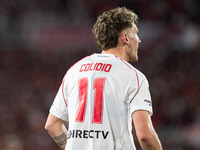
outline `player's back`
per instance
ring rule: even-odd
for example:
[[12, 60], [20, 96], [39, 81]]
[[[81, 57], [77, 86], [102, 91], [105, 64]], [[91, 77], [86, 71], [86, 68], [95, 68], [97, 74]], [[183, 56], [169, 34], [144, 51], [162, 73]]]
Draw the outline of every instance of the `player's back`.
[[66, 150], [134, 150], [135, 148], [131, 132], [132, 127], [131, 126], [132, 118], [131, 120], [130, 104], [138, 89], [138, 75], [139, 71], [135, 69], [129, 64], [111, 54], [94, 54], [81, 60], [69, 69], [66, 75], [64, 85], [64, 94], [67, 98], [68, 113], [69, 121], [68, 138]]

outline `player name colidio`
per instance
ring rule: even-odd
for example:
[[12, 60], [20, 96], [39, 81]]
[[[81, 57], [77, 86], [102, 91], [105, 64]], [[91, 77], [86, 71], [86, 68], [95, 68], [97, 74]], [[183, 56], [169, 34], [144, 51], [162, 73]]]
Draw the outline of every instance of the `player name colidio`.
[[112, 66], [111, 64], [101, 63], [86, 63], [88, 64], [83, 64], [80, 69], [79, 72], [94, 71], [100, 71], [109, 72]]

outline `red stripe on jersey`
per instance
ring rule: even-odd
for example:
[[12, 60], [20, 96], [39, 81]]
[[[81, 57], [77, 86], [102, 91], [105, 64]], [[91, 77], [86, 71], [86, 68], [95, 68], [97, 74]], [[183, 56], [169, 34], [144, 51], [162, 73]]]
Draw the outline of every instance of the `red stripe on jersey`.
[[138, 85], [138, 90], [139, 88], [139, 79], [137, 71], [134, 69], [134, 70], [136, 74]]
[[106, 78], [100, 78], [102, 77], [94, 79], [94, 83], [93, 88], [95, 90], [94, 99], [94, 103], [93, 118], [92, 123], [98, 123], [102, 124], [103, 107], [103, 103], [104, 99], [103, 98], [103, 94], [105, 83]]
[[[134, 70], [136, 74], [137, 80], [138, 88], [132, 100], [133, 100], [137, 93], [138, 93], [139, 89], [139, 79], [138, 74], [136, 70], [137, 69], [133, 69], [135, 68], [133, 67], [128, 64], [122, 59], [116, 56], [115, 57], [119, 59], [129, 67], [129, 68]], [[132, 101], [131, 100], [131, 102], [132, 102]]]
[[64, 96], [64, 88], [65, 76], [62, 83], [62, 93], [64, 101], [66, 105], [67, 108], [68, 106], [66, 100]]
[[86, 106], [87, 104], [88, 88], [88, 78], [86, 77], [79, 79], [78, 83], [79, 91], [79, 102], [77, 111], [75, 119], [76, 122], [83, 122], [85, 117]]
[[133, 69], [131, 65], [127, 64], [124, 60], [117, 56], [114, 56], [119, 59], [131, 69]]
[[139, 90], [139, 79], [137, 71], [134, 69], [134, 70], [136, 74], [138, 86], [138, 88], [133, 98], [130, 103], [132, 102], [132, 101], [135, 97]]
[[[65, 82], [65, 77], [66, 77], [66, 74], [63, 80], [63, 83], [62, 83], [62, 95], [63, 95], [63, 98], [66, 105], [68, 107], [65, 97], [64, 97], [64, 82]], [[87, 56], [83, 58], [76, 62], [76, 63], [73, 64], [68, 70], [73, 67], [76, 64], [80, 61], [87, 57], [89, 57], [89, 56]], [[67, 73], [66, 73], [67, 74]]]

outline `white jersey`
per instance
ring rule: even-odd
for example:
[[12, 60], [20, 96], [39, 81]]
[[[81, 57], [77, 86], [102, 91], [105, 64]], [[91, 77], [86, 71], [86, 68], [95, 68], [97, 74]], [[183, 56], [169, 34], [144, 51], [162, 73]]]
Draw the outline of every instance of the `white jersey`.
[[67, 72], [64, 78], [56, 97], [50, 110], [50, 113], [59, 118], [68, 122], [69, 122], [68, 134], [68, 138], [66, 146], [66, 150], [135, 150], [135, 147], [132, 135], [132, 118], [131, 116], [134, 111], [140, 110], [144, 110], [148, 111], [152, 114], [151, 96], [150, 95], [148, 82], [146, 78], [142, 73], [127, 62], [122, 60], [116, 56], [111, 54], [94, 54], [84, 58], [72, 66]]

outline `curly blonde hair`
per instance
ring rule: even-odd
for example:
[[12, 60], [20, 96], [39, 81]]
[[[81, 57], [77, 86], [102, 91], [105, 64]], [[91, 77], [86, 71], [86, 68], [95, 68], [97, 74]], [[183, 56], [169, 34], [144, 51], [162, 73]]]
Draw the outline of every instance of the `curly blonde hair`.
[[106, 11], [100, 16], [98, 18], [96, 22], [93, 27], [92, 31], [96, 39], [97, 43], [97, 47], [102, 50], [105, 50], [116, 47], [118, 42], [118, 38], [120, 34], [123, 30], [127, 28], [131, 28], [133, 23], [137, 24], [138, 20], [138, 16], [132, 11], [128, 9], [125, 7], [120, 7], [107, 11]]

